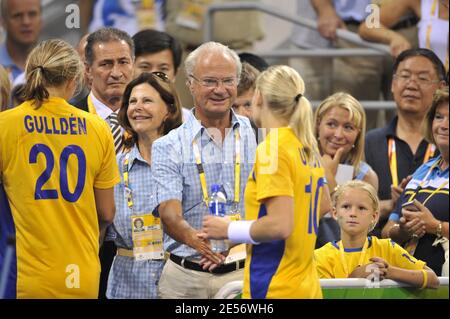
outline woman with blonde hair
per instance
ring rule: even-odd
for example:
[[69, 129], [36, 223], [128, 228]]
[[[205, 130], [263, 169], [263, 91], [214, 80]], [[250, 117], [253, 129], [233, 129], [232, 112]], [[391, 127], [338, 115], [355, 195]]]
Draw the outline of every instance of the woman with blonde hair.
[[11, 87], [11, 85], [8, 74], [2, 65], [0, 65], [0, 111], [5, 111], [8, 106]]
[[317, 144], [313, 130], [312, 109], [310, 103], [304, 96], [304, 81], [295, 70], [287, 66], [275, 66], [265, 71], [258, 77], [253, 103], [254, 117], [258, 126], [266, 128], [270, 131], [265, 140], [257, 148], [256, 161], [245, 190], [246, 221], [231, 221], [225, 218], [208, 216], [204, 218], [203, 230], [207, 238], [220, 239], [228, 238], [232, 243], [247, 243], [243, 298], [321, 298], [322, 294], [313, 260], [313, 253], [316, 237], [321, 198], [324, 188], [324, 171], [321, 167]]
[[448, 276], [449, 270], [449, 255], [448, 250], [449, 228], [449, 90], [448, 86], [440, 90], [437, 90], [434, 96], [432, 105], [425, 119], [425, 136], [429, 142], [435, 144], [441, 155], [426, 162], [415, 171], [400, 197], [394, 210], [391, 214], [387, 223], [383, 230], [384, 237], [389, 237], [401, 244], [415, 257], [423, 260], [439, 275]]
[[83, 66], [75, 50], [67, 43], [61, 40], [50, 40], [39, 43], [31, 52], [26, 63], [26, 83], [24, 89], [25, 102], [13, 109], [0, 113], [0, 172], [11, 211], [8, 221], [14, 228], [16, 262], [9, 277], [7, 298], [97, 298], [100, 274], [99, 254], [99, 243], [106, 228], [112, 221], [115, 213], [113, 187], [120, 180], [116, 163], [113, 140], [107, 124], [97, 116], [79, 110], [68, 103], [83, 75]]
[[334, 190], [337, 185], [335, 178], [338, 170], [339, 164], [345, 164], [351, 166], [352, 174], [351, 179], [362, 180], [369, 183], [376, 189], [378, 189], [378, 177], [368, 164], [364, 162], [364, 148], [366, 125], [366, 116], [363, 107], [354, 97], [347, 93], [339, 92], [330, 96], [320, 104], [315, 113], [315, 121], [316, 127], [315, 131], [328, 183], [330, 190]]

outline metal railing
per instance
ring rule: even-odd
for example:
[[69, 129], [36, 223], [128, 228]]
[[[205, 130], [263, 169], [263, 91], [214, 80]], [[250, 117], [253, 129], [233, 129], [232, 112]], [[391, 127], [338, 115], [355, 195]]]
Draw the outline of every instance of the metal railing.
[[[364, 48], [340, 49], [309, 49], [305, 50], [299, 49], [280, 49], [262, 52], [254, 52], [259, 56], [267, 58], [280, 58], [299, 57], [322, 58], [349, 57], [353, 56], [372, 57], [383, 57], [390, 54], [389, 46], [369, 42], [362, 40], [358, 34], [342, 29], [337, 29], [337, 35], [339, 38], [360, 46]], [[220, 11], [229, 11], [256, 10], [281, 19], [310, 29], [317, 30], [317, 22], [297, 15], [281, 11], [275, 7], [260, 3], [250, 2], [229, 3], [211, 4], [206, 10], [205, 15], [204, 42], [213, 41], [214, 28], [213, 23], [214, 14]], [[394, 101], [360, 101], [365, 109], [379, 110], [384, 109], [390, 110], [395, 109], [396, 105]], [[331, 92], [331, 86], [332, 76], [329, 82], [324, 84], [328, 92]], [[321, 101], [312, 101], [312, 104], [317, 106]]]
[[[448, 299], [449, 281], [449, 277], [438, 277], [439, 285], [439, 289], [426, 289], [422, 290], [405, 283], [386, 279], [376, 283], [374, 283], [366, 279], [356, 278], [334, 279], [320, 279], [320, 283], [325, 299], [341, 299], [345, 298], [349, 295], [353, 298], [377, 299], [382, 298], [389, 299], [393, 298], [400, 299], [408, 298], [409, 299], [413, 298]], [[243, 285], [243, 281], [233, 281], [224, 285], [215, 296], [214, 299], [235, 299], [242, 293]], [[386, 293], [386, 289], [391, 291]]]

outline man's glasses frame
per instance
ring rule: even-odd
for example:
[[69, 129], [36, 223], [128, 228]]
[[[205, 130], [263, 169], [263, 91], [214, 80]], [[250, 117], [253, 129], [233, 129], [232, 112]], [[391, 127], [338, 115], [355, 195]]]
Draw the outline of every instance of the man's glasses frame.
[[208, 88], [217, 88], [221, 83], [224, 87], [231, 88], [229, 87], [234, 87], [237, 85], [237, 81], [236, 77], [224, 78], [226, 79], [209, 78], [199, 79], [192, 74], [188, 75], [190, 77], [201, 85]]

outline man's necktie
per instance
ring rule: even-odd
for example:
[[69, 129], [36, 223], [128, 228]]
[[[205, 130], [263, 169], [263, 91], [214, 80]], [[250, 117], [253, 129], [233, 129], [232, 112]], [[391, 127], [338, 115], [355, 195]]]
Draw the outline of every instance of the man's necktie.
[[108, 117], [109, 123], [113, 137], [115, 149], [116, 154], [117, 154], [121, 151], [123, 143], [122, 142], [122, 130], [120, 125], [118, 121], [118, 117], [117, 113], [112, 112]]

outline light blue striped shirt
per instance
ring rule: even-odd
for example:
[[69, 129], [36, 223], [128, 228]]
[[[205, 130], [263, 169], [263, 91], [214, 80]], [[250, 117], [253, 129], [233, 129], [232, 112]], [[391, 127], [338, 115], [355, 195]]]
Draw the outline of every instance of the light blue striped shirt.
[[[152, 163], [153, 177], [156, 190], [156, 201], [157, 205], [169, 200], [179, 200], [182, 205], [184, 219], [195, 229], [200, 230], [202, 226], [202, 217], [209, 212], [204, 204], [200, 180], [193, 150], [193, 142], [195, 137], [200, 149], [209, 195], [211, 184], [218, 184], [223, 186], [229, 203], [234, 201], [235, 169], [235, 129], [239, 130], [241, 141], [240, 149], [241, 153], [240, 198], [239, 208], [242, 217], [244, 217], [244, 193], [246, 182], [254, 163], [256, 148], [256, 140], [252, 128], [248, 119], [237, 115], [232, 111], [232, 129], [227, 130], [222, 146], [217, 145], [208, 132], [195, 117], [192, 111], [186, 122], [181, 126], [154, 142], [152, 150]], [[197, 251], [176, 241], [164, 233], [164, 249], [169, 252], [182, 257], [191, 257], [196, 258], [200, 257]]]
[[[117, 156], [118, 165], [120, 170], [121, 182], [115, 187], [114, 191], [116, 210], [113, 226], [111, 227], [112, 237], [116, 237], [114, 240], [118, 248], [133, 249], [131, 215], [139, 215], [152, 213], [156, 205], [153, 183], [152, 182], [152, 171], [150, 165], [142, 158], [136, 145], [130, 150], [128, 173], [129, 177], [129, 187], [132, 191], [133, 204], [133, 209], [130, 209], [127, 204], [127, 198], [125, 194], [123, 175], [125, 170], [124, 161], [126, 154], [121, 154]], [[115, 256], [109, 275], [106, 296], [111, 299], [123, 298], [130, 299], [151, 299], [157, 298], [157, 285], [164, 265], [164, 261], [149, 260], [141, 261], [137, 261], [133, 258], [122, 256]]]

